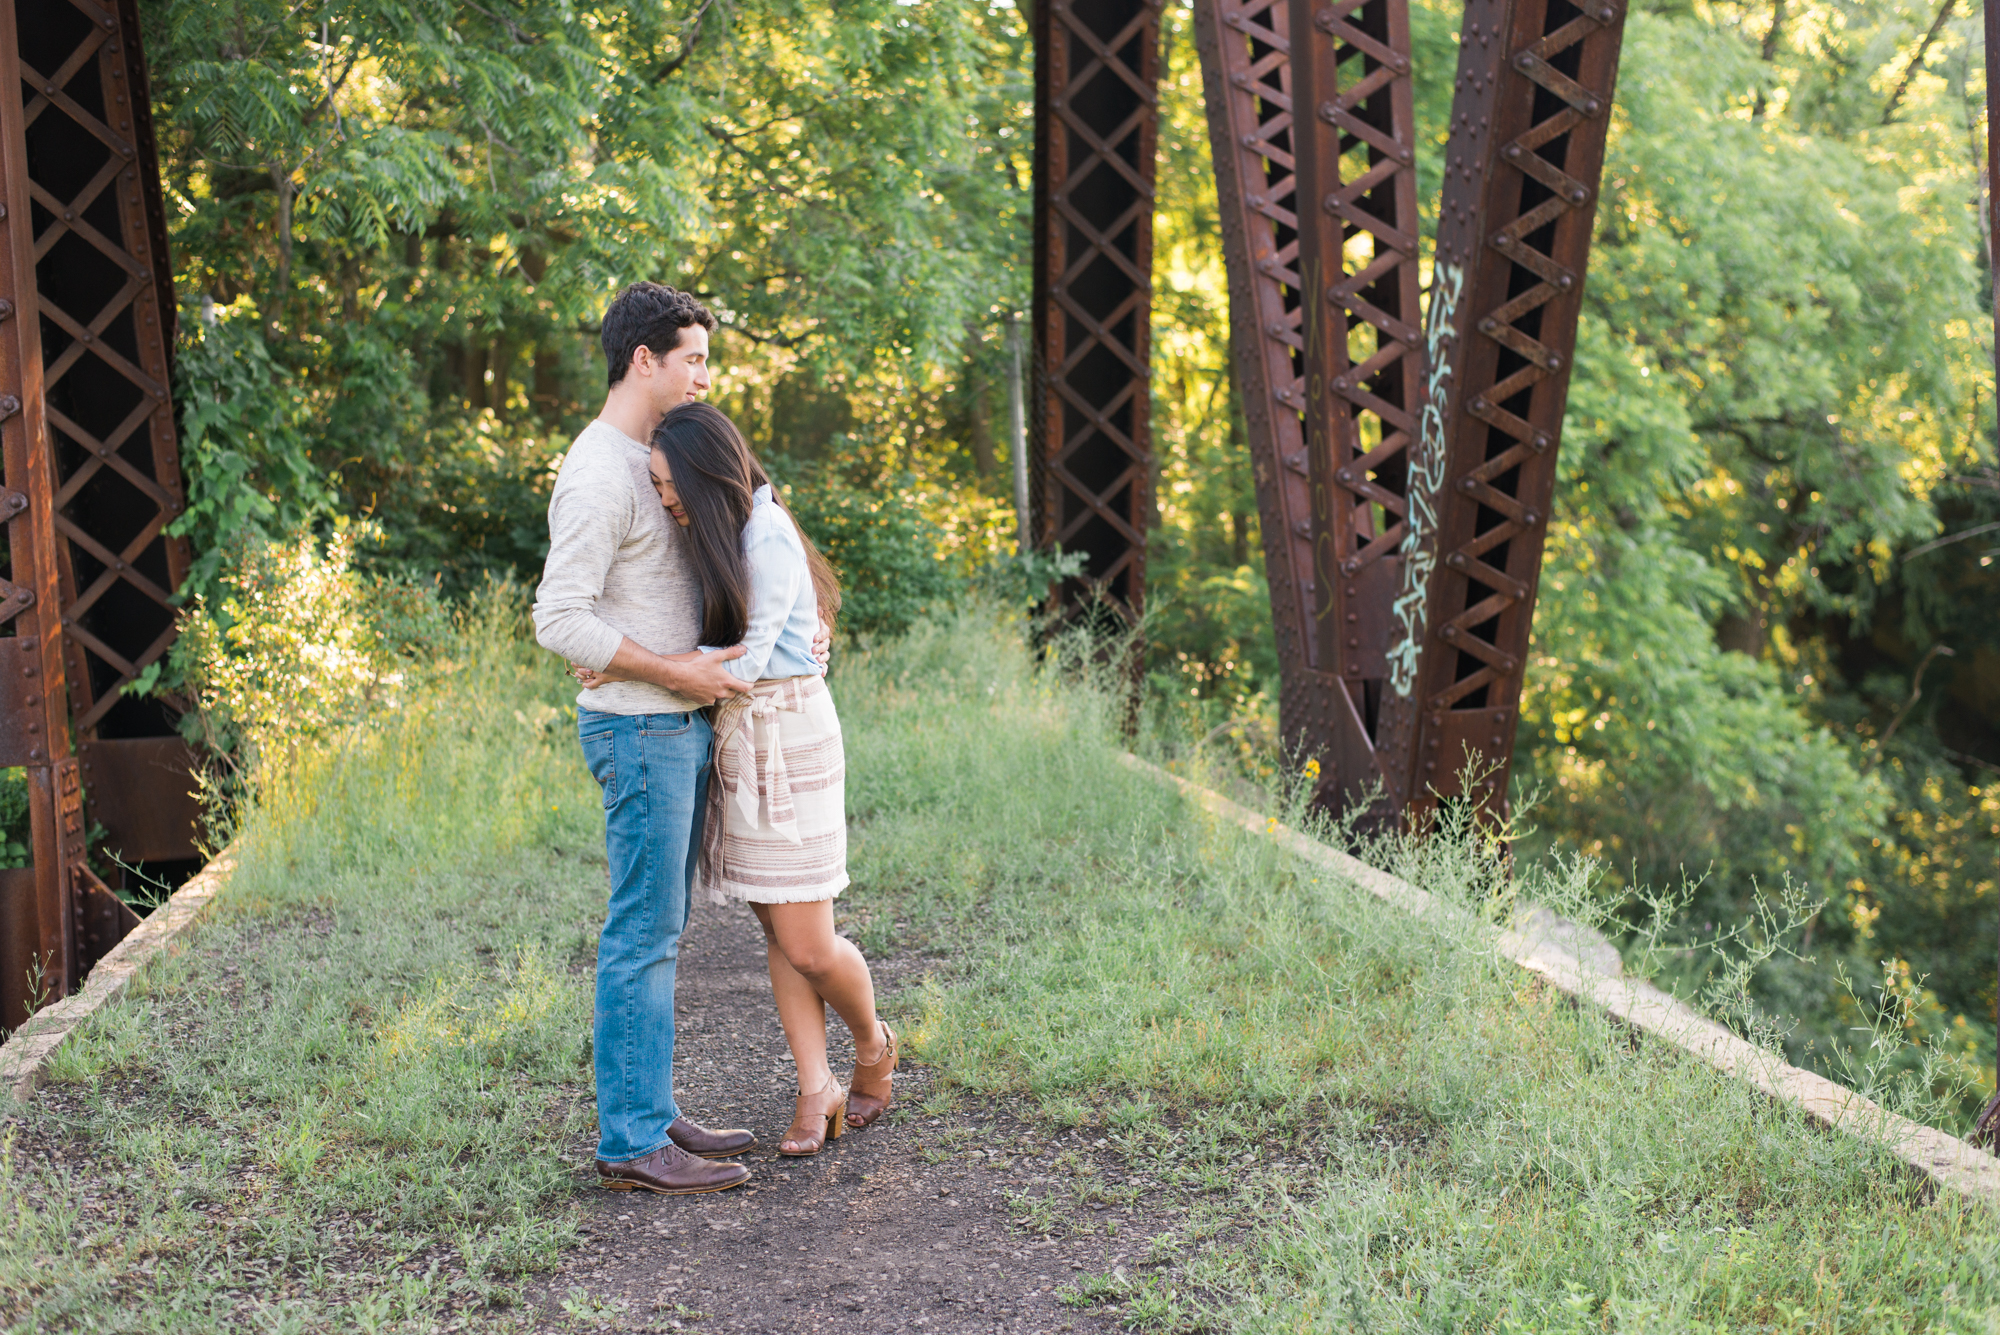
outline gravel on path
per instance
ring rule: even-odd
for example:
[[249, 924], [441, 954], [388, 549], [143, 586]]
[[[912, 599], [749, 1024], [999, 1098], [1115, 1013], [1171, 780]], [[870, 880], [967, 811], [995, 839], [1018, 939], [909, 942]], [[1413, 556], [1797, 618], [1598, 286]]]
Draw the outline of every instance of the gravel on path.
[[[597, 1190], [591, 1144], [575, 1146], [585, 1241], [530, 1296], [545, 1331], [589, 1329], [725, 1332], [1084, 1332], [1116, 1329], [1111, 1312], [1065, 1306], [1056, 1290], [1086, 1272], [1107, 1272], [1144, 1252], [1150, 1231], [1144, 1218], [1129, 1218], [1119, 1233], [1040, 1240], [1012, 1222], [1009, 1204], [1041, 1170], [1027, 1160], [1029, 1127], [999, 1110], [961, 1104], [940, 1117], [919, 1110], [929, 1075], [906, 1058], [895, 1083], [897, 1112], [864, 1132], [851, 1132], [814, 1158], [786, 1159], [775, 1152], [792, 1114], [797, 1081], [770, 994], [761, 931], [747, 909], [700, 906], [683, 944], [677, 985], [677, 1099], [688, 1116], [711, 1127], [749, 1127], [759, 1144], [740, 1158], [753, 1172], [747, 1186], [722, 1193], [679, 1197]], [[892, 995], [921, 977], [922, 960], [872, 961], [879, 995]], [[830, 1015], [829, 1041], [836, 1072], [845, 1077], [853, 1060], [844, 1025]]]

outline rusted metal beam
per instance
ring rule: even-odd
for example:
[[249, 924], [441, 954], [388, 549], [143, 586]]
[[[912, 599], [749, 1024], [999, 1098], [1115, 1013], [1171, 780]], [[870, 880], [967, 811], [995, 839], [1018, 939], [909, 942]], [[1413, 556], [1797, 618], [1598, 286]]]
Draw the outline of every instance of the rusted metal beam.
[[0, 767], [26, 767], [30, 813], [30, 867], [0, 874], [0, 1028], [16, 1027], [33, 998], [65, 995], [73, 981], [74, 941], [67, 858], [76, 851], [58, 812], [59, 777], [73, 779], [62, 644], [60, 574], [56, 555], [54, 481], [47, 444], [40, 330], [35, 299], [33, 213], [28, 176], [20, 167], [26, 157], [14, 6], [0, 3], [0, 79], [11, 80], [0, 92], [0, 299], [0, 458], [4, 458], [0, 512], [6, 515], [5, 585], [0, 587], [0, 706]]
[[1195, 11], [1230, 286], [1235, 373], [1250, 436], [1281, 669], [1281, 727], [1287, 746], [1299, 746], [1322, 762], [1319, 801], [1334, 808], [1352, 805], [1379, 777], [1373, 742], [1386, 664], [1388, 609], [1397, 585], [1408, 450], [1419, 400], [1417, 216], [1407, 0], [1197, 0]]
[[[1378, 749], [1391, 794], [1417, 819], [1441, 799], [1468, 798], [1493, 815], [1503, 812], [1534, 605], [1626, 7], [1622, 0], [1467, 0], [1460, 47], [1434, 274], [1425, 326], [1427, 397], [1408, 497], [1408, 523], [1389, 659], [1390, 696]], [[1469, 754], [1483, 767], [1472, 792], [1459, 791]]]
[[1032, 404], [1035, 542], [1086, 556], [1083, 585], [1063, 591], [1068, 600], [1093, 592], [1128, 619], [1143, 609], [1146, 543], [1153, 510], [1149, 407], [1150, 306], [1159, 48], [1159, 0], [1050, 0], [1036, 5], [1036, 164], [1034, 188], [1034, 388]]
[[[0, 435], [6, 466], [0, 513], [9, 526], [0, 608], [0, 764], [28, 767], [34, 866], [0, 877], [0, 1024], [17, 1025], [29, 995], [28, 970], [40, 970], [39, 994], [58, 998], [73, 989], [134, 918], [88, 866], [84, 839], [93, 811], [112, 827], [108, 845], [154, 861], [191, 859], [196, 851], [189, 815], [189, 755], [164, 705], [123, 691], [166, 652], [175, 635], [173, 593], [188, 568], [187, 546], [164, 530], [184, 509], [170, 392], [174, 308], [146, 77], [134, 0], [0, 0], [0, 193], [6, 207], [0, 262]], [[72, 749], [76, 740], [97, 749], [89, 775]]]

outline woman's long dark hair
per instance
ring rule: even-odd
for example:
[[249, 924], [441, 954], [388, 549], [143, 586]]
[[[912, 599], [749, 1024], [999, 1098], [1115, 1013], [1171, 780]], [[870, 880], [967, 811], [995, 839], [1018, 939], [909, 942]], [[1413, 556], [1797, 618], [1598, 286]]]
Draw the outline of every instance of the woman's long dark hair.
[[[729, 418], [710, 404], [695, 402], [671, 409], [652, 433], [651, 447], [662, 454], [689, 522], [685, 530], [703, 597], [702, 644], [724, 647], [740, 643], [747, 629], [750, 583], [741, 537], [753, 507], [753, 492], [770, 480]], [[832, 625], [842, 603], [836, 573], [787, 511], [801, 540], [822, 618]]]

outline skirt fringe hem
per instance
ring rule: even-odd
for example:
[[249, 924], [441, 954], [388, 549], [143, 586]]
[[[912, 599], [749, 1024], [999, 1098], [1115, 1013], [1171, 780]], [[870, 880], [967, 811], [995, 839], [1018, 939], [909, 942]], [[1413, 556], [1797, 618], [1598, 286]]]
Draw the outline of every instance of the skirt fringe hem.
[[804, 887], [781, 890], [743, 885], [727, 881], [708, 889], [707, 896], [711, 903], [721, 905], [737, 902], [746, 902], [772, 904], [813, 902], [835, 899], [851, 884], [850, 878], [843, 874], [837, 881], [825, 883], [815, 887]]

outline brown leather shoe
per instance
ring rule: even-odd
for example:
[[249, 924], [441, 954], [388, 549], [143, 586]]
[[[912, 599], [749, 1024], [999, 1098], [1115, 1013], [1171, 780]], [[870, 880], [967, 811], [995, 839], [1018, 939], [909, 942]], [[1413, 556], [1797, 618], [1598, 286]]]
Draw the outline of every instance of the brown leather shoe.
[[685, 1117], [679, 1117], [667, 1129], [672, 1142], [690, 1154], [707, 1159], [724, 1158], [743, 1153], [756, 1145], [754, 1134], [746, 1129], [709, 1130]]
[[662, 1194], [692, 1194], [718, 1191], [736, 1187], [749, 1179], [749, 1169], [738, 1163], [717, 1163], [698, 1158], [671, 1143], [641, 1159], [619, 1162], [596, 1161], [603, 1187], [614, 1190], [646, 1190]]

